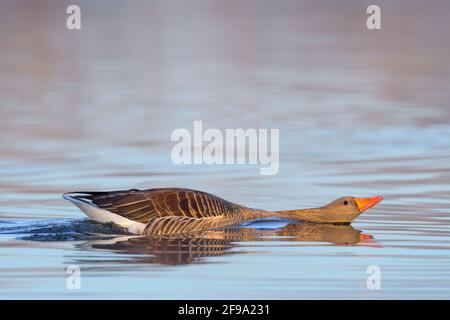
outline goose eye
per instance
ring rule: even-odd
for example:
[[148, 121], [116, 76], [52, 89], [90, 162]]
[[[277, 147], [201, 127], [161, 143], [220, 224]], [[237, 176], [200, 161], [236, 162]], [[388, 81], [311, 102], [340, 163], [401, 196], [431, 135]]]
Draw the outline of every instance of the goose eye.
[[344, 205], [348, 205], [348, 201], [344, 201]]

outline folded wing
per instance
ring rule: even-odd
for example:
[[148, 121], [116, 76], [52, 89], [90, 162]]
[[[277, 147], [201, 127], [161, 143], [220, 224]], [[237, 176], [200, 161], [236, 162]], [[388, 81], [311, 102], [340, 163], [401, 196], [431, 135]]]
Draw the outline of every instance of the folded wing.
[[104, 209], [134, 221], [142, 223], [147, 223], [151, 220], [156, 218], [173, 217], [184, 217], [190, 220], [191, 218], [196, 219], [212, 218], [235, 213], [242, 209], [240, 206], [213, 195], [205, 192], [187, 189], [171, 188], [163, 188], [159, 189], [139, 190], [135, 189], [106, 192], [77, 192], [75, 197], [81, 200], [89, 201], [100, 208]]

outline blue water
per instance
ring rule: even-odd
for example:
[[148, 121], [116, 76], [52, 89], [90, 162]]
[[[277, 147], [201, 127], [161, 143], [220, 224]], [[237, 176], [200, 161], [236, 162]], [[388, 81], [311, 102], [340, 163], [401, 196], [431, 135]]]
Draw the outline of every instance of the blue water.
[[[67, 31], [64, 25], [65, 2], [3, 1], [0, 5], [0, 265], [0, 299], [86, 298], [167, 299], [200, 298], [252, 299], [349, 298], [361, 299], [450, 298], [450, 63], [450, 46], [445, 40], [449, 26], [447, 2], [400, 1], [393, 4], [382, 0], [383, 29], [372, 32], [365, 28], [365, 5], [359, 1], [334, 2], [287, 1], [268, 3], [253, 1], [154, 1], [117, 2], [106, 5], [80, 1], [84, 20], [80, 31]], [[185, 187], [207, 191], [232, 201], [256, 208], [280, 210], [319, 206], [342, 196], [385, 196], [385, 200], [359, 217], [351, 226], [292, 225], [280, 220], [260, 222], [188, 238], [161, 239], [130, 236], [118, 227], [85, 221], [83, 213], [60, 197], [63, 192], [78, 190], [106, 190], [156, 187]], [[280, 128], [280, 170], [276, 176], [260, 176], [258, 165], [174, 165], [171, 160], [171, 133], [178, 128], [193, 129], [193, 120], [202, 120], [206, 128]], [[81, 288], [73, 291], [67, 287], [67, 268], [73, 264], [81, 269]], [[367, 268], [373, 265], [379, 268], [381, 289], [369, 289]]]

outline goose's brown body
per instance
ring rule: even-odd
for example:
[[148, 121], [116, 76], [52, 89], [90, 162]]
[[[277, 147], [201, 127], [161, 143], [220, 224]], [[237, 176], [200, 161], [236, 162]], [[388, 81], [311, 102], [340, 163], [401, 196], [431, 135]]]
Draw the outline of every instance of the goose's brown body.
[[164, 235], [189, 233], [228, 226], [246, 221], [270, 216], [270, 212], [249, 208], [233, 203], [211, 194], [205, 192], [187, 189], [175, 188], [159, 188], [161, 189], [138, 190], [134, 189], [130, 190], [107, 192], [86, 192], [78, 198], [89, 200], [98, 207], [119, 215], [131, 220], [145, 224], [144, 234]]
[[[317, 208], [282, 211], [269, 211], [250, 208], [230, 202], [214, 195], [201, 191], [177, 188], [157, 188], [159, 189], [137, 190], [137, 189], [103, 192], [77, 192], [65, 194], [70, 202], [79, 201], [124, 218], [128, 221], [144, 226], [138, 233], [149, 235], [161, 235], [184, 234], [225, 227], [247, 221], [276, 216], [294, 220], [322, 223], [349, 223], [363, 211], [381, 201], [382, 197], [366, 198], [359, 198], [347, 197], [336, 200], [325, 206]], [[101, 222], [107, 222], [107, 219], [102, 218]]]

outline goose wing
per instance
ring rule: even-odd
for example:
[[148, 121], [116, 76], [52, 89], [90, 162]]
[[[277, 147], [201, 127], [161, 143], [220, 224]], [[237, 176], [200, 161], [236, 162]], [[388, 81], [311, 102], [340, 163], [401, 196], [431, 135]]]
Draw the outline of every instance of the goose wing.
[[146, 223], [155, 218], [181, 217], [198, 219], [216, 217], [229, 213], [233, 213], [240, 210], [240, 206], [208, 193], [196, 190], [175, 188], [162, 188], [158, 189], [139, 190], [137, 189], [114, 191], [100, 192], [76, 192], [76, 198], [90, 202], [98, 207], [109, 211], [134, 221], [142, 223]]

